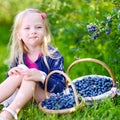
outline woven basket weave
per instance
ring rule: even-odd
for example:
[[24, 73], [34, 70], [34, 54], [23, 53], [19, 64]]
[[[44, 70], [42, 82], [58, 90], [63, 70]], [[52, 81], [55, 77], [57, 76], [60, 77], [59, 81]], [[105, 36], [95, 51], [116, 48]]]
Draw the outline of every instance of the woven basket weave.
[[46, 79], [45, 86], [45, 93], [46, 99], [50, 99], [49, 98], [47, 91], [47, 84], [49, 79], [52, 74], [57, 73], [62, 74], [71, 85], [72, 88], [74, 93], [75, 99], [75, 101], [76, 105], [74, 107], [70, 108], [54, 110], [48, 109], [46, 107], [42, 107], [42, 102], [40, 102], [39, 107], [39, 109], [46, 113], [55, 114], [61, 114], [70, 113], [76, 111], [78, 109], [83, 109], [84, 105], [85, 105], [85, 101], [83, 97], [81, 95], [81, 101], [79, 104], [78, 100], [78, 96], [75, 88], [69, 77], [66, 75], [67, 74], [63, 72], [58, 70], [53, 70], [55, 71], [50, 72], [47, 77]]
[[[104, 78], [108, 79], [108, 77], [111, 81], [112, 80], [113, 85], [111, 89], [108, 91], [102, 94], [95, 96], [88, 97], [90, 96], [83, 97], [85, 98], [85, 102], [88, 106], [89, 105], [96, 101], [100, 101], [105, 99], [109, 97], [112, 98], [116, 95], [117, 91], [117, 86], [116, 88], [117, 84], [113, 73], [111, 70], [108, 65], [107, 65], [103, 62], [99, 60], [91, 58], [85, 58], [83, 59], [79, 59], [73, 62], [68, 68], [66, 73], [67, 73], [68, 76], [70, 72], [70, 71], [72, 68], [72, 67], [81, 62], [93, 62], [97, 63], [101, 65], [107, 70], [110, 75], [110, 77], [101, 75], [88, 75], [77, 78], [72, 81], [74, 83], [77, 81], [81, 81], [82, 80], [86, 77], [91, 77], [92, 78], [96, 77], [96, 76], [100, 78]], [[71, 86], [70, 83], [69, 86]]]

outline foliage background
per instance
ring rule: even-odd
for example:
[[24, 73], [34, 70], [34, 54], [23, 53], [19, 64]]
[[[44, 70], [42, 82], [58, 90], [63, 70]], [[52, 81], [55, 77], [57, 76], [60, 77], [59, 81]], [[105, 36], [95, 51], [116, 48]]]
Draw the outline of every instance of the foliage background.
[[[119, 41], [120, 39], [120, 29], [118, 29], [118, 25], [120, 24], [119, 1], [112, 0], [94, 0], [77, 0], [73, 1], [67, 0], [46, 0], [48, 1], [40, 0], [25, 0], [27, 1], [21, 0], [22, 1], [17, 0], [15, 1], [11, 0], [7, 0], [5, 1], [0, 1], [1, 6], [0, 11], [0, 30], [1, 42], [1, 46], [3, 46], [7, 45], [11, 33], [11, 29], [15, 15], [20, 11], [26, 8], [32, 7], [37, 8], [46, 13], [47, 13], [47, 18], [50, 24], [50, 27], [53, 35], [54, 41], [54, 45], [59, 48], [60, 51], [63, 55], [65, 59], [65, 69], [75, 60], [74, 57], [76, 56], [79, 58], [85, 58], [90, 57], [102, 60], [103, 61], [110, 66], [113, 71], [114, 71], [117, 78], [118, 80], [118, 76], [117, 74], [119, 70], [118, 66], [116, 69], [116, 67], [119, 63], [120, 49], [119, 45], [120, 45]], [[92, 23], [97, 25], [99, 30], [99, 34], [97, 38], [98, 39], [93, 40], [90, 36], [91, 35], [88, 31], [86, 26]], [[111, 30], [111, 34], [107, 35], [106, 36], [105, 29], [110, 26]], [[108, 26], [107, 21], [107, 17], [111, 15], [112, 21]], [[85, 67], [81, 67], [81, 69], [85, 69], [86, 66]], [[86, 74], [87, 74], [86, 70], [85, 70]], [[90, 69], [88, 72], [89, 73]]]
[[[6, 47], [11, 33], [11, 29], [15, 15], [20, 11], [26, 8], [34, 7], [39, 9], [47, 14], [47, 18], [50, 25], [51, 30], [53, 37], [53, 44], [57, 47], [64, 57], [65, 61], [65, 72], [68, 67], [72, 62], [76, 60], [75, 58], [95, 58], [100, 60], [106, 63], [110, 67], [114, 74], [117, 81], [120, 82], [120, 77], [119, 73], [120, 69], [119, 64], [120, 66], [120, 27], [119, 29], [120, 21], [120, 0], [64, 0], [19, 0], [8, 0], [4, 1], [0, 0], [0, 37], [0, 61], [1, 59], [0, 68], [0, 81], [4, 80], [7, 69], [7, 67], [4, 63], [5, 58], [6, 59], [8, 55], [8, 51]], [[81, 76], [87, 74], [104, 74], [108, 75], [107, 71], [106, 71], [100, 66], [94, 63], [82, 63], [74, 68], [73, 69], [70, 75], [72, 80], [73, 79], [78, 76]], [[94, 33], [88, 32], [87, 26], [94, 23], [97, 27], [98, 38], [94, 39], [93, 37]], [[108, 27], [111, 30], [109, 34], [106, 34], [106, 30]], [[108, 17], [110, 17], [110, 22], [108, 18]]]

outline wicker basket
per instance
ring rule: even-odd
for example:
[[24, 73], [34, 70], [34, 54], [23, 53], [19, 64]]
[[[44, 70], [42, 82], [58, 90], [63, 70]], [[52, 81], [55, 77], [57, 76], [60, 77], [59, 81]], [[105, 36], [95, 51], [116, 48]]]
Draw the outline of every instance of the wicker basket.
[[[75, 82], [80, 81], [80, 83], [83, 79], [85, 80], [84, 78], [88, 77], [93, 78], [95, 77], [100, 78], [110, 79], [112, 82], [112, 86], [110, 90], [104, 93], [94, 96], [82, 96], [86, 99], [85, 100], [86, 105], [90, 105], [94, 103], [92, 102], [99, 101], [103, 100], [109, 97], [112, 98], [116, 95], [117, 91], [117, 86], [115, 78], [113, 74], [113, 73], [109, 67], [110, 66], [108, 66], [103, 62], [99, 60], [91, 58], [85, 58], [83, 59], [79, 59], [73, 62], [68, 68], [66, 74], [67, 72], [67, 76], [68, 75], [72, 67], [81, 62], [94, 62], [99, 64], [103, 66], [109, 73], [111, 77], [100, 75], [88, 75], [77, 78], [72, 81], [75, 85]], [[69, 84], [68, 86], [70, 87], [71, 85]]]
[[71, 85], [72, 88], [74, 93], [75, 102], [75, 106], [70, 108], [60, 109], [54, 110], [50, 109], [46, 109], [48, 108], [42, 106], [42, 102], [44, 101], [40, 102], [39, 107], [39, 109], [46, 113], [55, 114], [60, 114], [71, 113], [77, 110], [78, 109], [83, 109], [85, 104], [85, 101], [83, 97], [81, 96], [80, 95], [81, 99], [81, 101], [79, 104], [78, 97], [78, 96], [75, 88], [69, 77], [66, 75], [67, 74], [63, 72], [58, 70], [53, 70], [55, 71], [50, 72], [47, 77], [46, 79], [45, 86], [45, 95], [46, 99], [49, 99], [51, 97], [48, 97], [47, 88], [47, 84], [49, 79], [52, 74], [57, 73], [62, 74]]

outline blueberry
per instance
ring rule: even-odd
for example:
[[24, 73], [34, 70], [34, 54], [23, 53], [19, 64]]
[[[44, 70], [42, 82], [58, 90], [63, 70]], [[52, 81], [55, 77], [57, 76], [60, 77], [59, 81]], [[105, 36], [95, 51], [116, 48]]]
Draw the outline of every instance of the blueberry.
[[118, 26], [118, 29], [120, 29], [120, 23]]
[[107, 35], [110, 34], [111, 30], [112, 29], [108, 28], [105, 30]]
[[98, 33], [94, 33], [96, 34], [93, 34], [92, 39], [94, 40], [98, 37]]
[[92, 32], [96, 31], [96, 25], [89, 25], [87, 26], [88, 32]]
[[[110, 90], [113, 85], [113, 83], [111, 79], [110, 78], [94, 76], [95, 77], [87, 76], [89, 77], [85, 77], [81, 80], [77, 80], [74, 82], [75, 88], [78, 94], [79, 94], [84, 97], [91, 97], [95, 96], [100, 95], [105, 92]], [[70, 92], [69, 94], [64, 94], [64, 92], [59, 93], [55, 94], [52, 94], [49, 99], [45, 99], [42, 103], [42, 106], [47, 108], [48, 109], [56, 110], [57, 109], [64, 109], [74, 107], [75, 103], [75, 100], [73, 91], [71, 86], [68, 87], [68, 88]], [[80, 103], [81, 99], [81, 98], [79, 97], [78, 99]]]

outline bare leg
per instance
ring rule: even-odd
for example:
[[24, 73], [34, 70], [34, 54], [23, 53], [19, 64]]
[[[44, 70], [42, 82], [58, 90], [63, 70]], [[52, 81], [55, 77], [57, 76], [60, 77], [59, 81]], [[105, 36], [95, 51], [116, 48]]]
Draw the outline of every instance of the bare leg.
[[[34, 97], [37, 102], [38, 103], [45, 99], [45, 94], [44, 90], [40, 88], [39, 84], [35, 83], [37, 82], [31, 81], [22, 80], [22, 82], [19, 88], [19, 90], [14, 100], [8, 107], [9, 108], [15, 112], [18, 113], [21, 109], [27, 102], [31, 100], [32, 97]], [[5, 111], [3, 111], [0, 115], [1, 116], [4, 118], [9, 119], [7, 120], [11, 120], [13, 118], [9, 112]], [[48, 95], [50, 95], [49, 92]]]
[[[18, 113], [21, 109], [32, 97], [33, 95], [34, 97], [34, 92], [36, 84], [34, 81], [29, 81], [23, 80], [21, 85], [19, 89], [19, 91], [16, 96], [14, 100], [8, 107], [9, 108], [15, 112]], [[10, 113], [6, 111], [3, 111], [0, 115], [1, 116], [4, 118], [5, 118], [9, 120], [13, 118], [12, 117]]]
[[36, 101], [38, 103], [44, 100], [45, 98], [45, 91], [41, 88], [40, 87], [38, 83], [36, 86], [34, 98]]
[[16, 97], [9, 107], [17, 113], [18, 113], [23, 106], [34, 96], [34, 94], [36, 83], [33, 81], [29, 81], [23, 80], [22, 84], [21, 85], [18, 93]]
[[[35, 92], [34, 100], [35, 99], [38, 105], [38, 108], [40, 104], [39, 103], [43, 101], [46, 97], [45, 95], [45, 91], [44, 90], [40, 88], [39, 84], [37, 84]], [[47, 95], [48, 97], [52, 94], [48, 92]]]
[[19, 76], [13, 76], [15, 75], [8, 77], [4, 82], [0, 84], [0, 91], [4, 91], [2, 92], [0, 92], [0, 103], [6, 99], [14, 93], [16, 89], [20, 86], [22, 78], [18, 75]]

